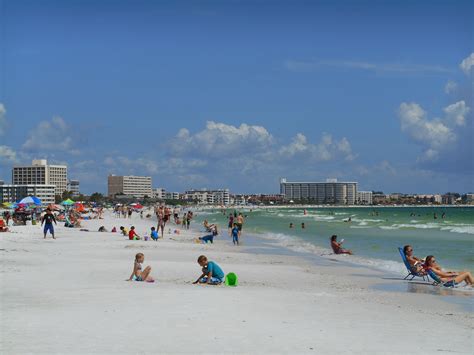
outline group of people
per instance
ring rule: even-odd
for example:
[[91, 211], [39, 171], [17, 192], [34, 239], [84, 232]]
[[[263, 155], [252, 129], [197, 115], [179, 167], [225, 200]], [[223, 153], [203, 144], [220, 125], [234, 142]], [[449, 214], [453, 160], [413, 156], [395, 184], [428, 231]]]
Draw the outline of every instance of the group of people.
[[[231, 236], [234, 245], [239, 245], [239, 238], [240, 238], [244, 221], [244, 218], [242, 214], [237, 215], [235, 224], [234, 221], [234, 215], [230, 214], [229, 217], [228, 230], [229, 236]], [[218, 234], [218, 228], [216, 224], [209, 224], [206, 218], [203, 223], [204, 229], [205, 227], [206, 232], [211, 233], [199, 238], [195, 241], [206, 243], [210, 242], [212, 244], [215, 238]]]
[[454, 286], [462, 282], [464, 282], [469, 285], [473, 285], [474, 281], [473, 277], [471, 273], [467, 271], [447, 271], [442, 268], [437, 262], [435, 256], [429, 255], [423, 259], [419, 258], [414, 255], [413, 247], [410, 245], [405, 245], [403, 249], [404, 254], [407, 260], [410, 265], [413, 272], [422, 275], [427, 275], [429, 270], [435, 274], [445, 285], [450, 286]]
[[[197, 260], [198, 263], [201, 267], [202, 274], [192, 284], [199, 284], [197, 283], [215, 285], [221, 284], [224, 280], [225, 275], [222, 269], [218, 264], [213, 261], [209, 261], [205, 255], [200, 255]], [[137, 253], [135, 257], [132, 273], [127, 281], [138, 281], [153, 282], [155, 281], [151, 275], [151, 267], [143, 265], [145, 258], [144, 253]]]

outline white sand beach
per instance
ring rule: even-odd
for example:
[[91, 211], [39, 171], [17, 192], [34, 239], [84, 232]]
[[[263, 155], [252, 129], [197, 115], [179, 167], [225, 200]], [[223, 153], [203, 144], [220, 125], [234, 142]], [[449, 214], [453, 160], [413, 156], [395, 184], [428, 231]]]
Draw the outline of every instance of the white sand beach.
[[[134, 215], [132, 220], [118, 219], [107, 213], [104, 220], [83, 221], [83, 225], [89, 232], [57, 226], [57, 240], [43, 240], [41, 226], [17, 226], [9, 233], [1, 233], [0, 354], [72, 354], [239, 353], [301, 353], [412, 354], [454, 353], [473, 354], [473, 313], [452, 302], [447, 302], [429, 285], [415, 285], [421, 292], [407, 292], [407, 281], [384, 279], [383, 273], [365, 268], [347, 265], [336, 258], [317, 263], [297, 256], [281, 255], [265, 245], [247, 246], [244, 233], [242, 246], [234, 247], [225, 232], [211, 245], [196, 244], [192, 240], [201, 234], [193, 231], [165, 235], [164, 241], [131, 241], [117, 233], [96, 233], [101, 224], [108, 228], [134, 225], [141, 236], [157, 222]], [[218, 263], [226, 273], [235, 272], [239, 278], [239, 287], [192, 285], [201, 272], [196, 260], [201, 253]], [[128, 282], [136, 252], [145, 253], [145, 265], [151, 265], [155, 283]], [[375, 284], [401, 286], [399, 291], [376, 289]]]

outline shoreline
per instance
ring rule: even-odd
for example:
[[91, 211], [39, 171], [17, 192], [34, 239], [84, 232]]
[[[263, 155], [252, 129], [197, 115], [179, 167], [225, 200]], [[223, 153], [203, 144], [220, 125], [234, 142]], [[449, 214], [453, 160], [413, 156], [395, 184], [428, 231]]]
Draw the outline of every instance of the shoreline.
[[[158, 241], [131, 241], [114, 233], [95, 232], [101, 224], [109, 229], [114, 226], [133, 224], [140, 235], [157, 222], [153, 219], [117, 219], [106, 214], [106, 219], [83, 221], [89, 232], [57, 227], [57, 240], [43, 240], [40, 226], [17, 227], [12, 233], [2, 235], [1, 243], [2, 287], [0, 291], [2, 326], [0, 351], [4, 353], [155, 353], [160, 352], [177, 353], [307, 353], [316, 352], [326, 354], [339, 353], [400, 352], [448, 352], [471, 353], [473, 313], [465, 313], [459, 305], [443, 301], [438, 295], [380, 290], [373, 287], [384, 274], [362, 267], [353, 267], [340, 260], [307, 259], [299, 255], [288, 255], [281, 248], [244, 234], [242, 247], [234, 247], [224, 231], [212, 245], [194, 244], [199, 224], [192, 225], [192, 230], [169, 235]], [[201, 253], [220, 264], [225, 273], [234, 272], [239, 276], [239, 287], [191, 285], [200, 272], [196, 259]], [[136, 252], [145, 253], [145, 264], [151, 266], [156, 283], [124, 282], [130, 273]], [[450, 344], [440, 345], [432, 340], [448, 336]], [[385, 284], [401, 281], [383, 280]], [[139, 342], [133, 340], [142, 335]]]

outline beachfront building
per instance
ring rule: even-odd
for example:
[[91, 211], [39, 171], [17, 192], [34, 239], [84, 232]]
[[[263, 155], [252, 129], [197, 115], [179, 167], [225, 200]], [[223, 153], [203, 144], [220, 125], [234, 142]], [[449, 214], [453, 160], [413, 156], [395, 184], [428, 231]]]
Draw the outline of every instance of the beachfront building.
[[299, 201], [303, 200], [314, 203], [320, 204], [353, 205], [356, 203], [357, 195], [357, 182], [340, 182], [335, 179], [327, 179], [326, 182], [288, 182], [284, 177], [280, 181], [280, 193], [284, 195], [286, 201]]
[[51, 184], [25, 184], [21, 185], [13, 184], [4, 184], [0, 186], [0, 203], [8, 202], [11, 203], [15, 203], [28, 196], [35, 196], [40, 199], [43, 205], [54, 204], [55, 202], [55, 198], [56, 186]]
[[185, 192], [183, 198], [187, 200], [191, 200], [201, 204], [209, 204], [226, 205], [230, 205], [230, 194], [229, 189], [220, 189], [214, 190], [202, 189], [198, 190], [192, 189]]
[[72, 194], [72, 196], [79, 196], [80, 194], [80, 184], [79, 180], [69, 180], [67, 186], [67, 191], [71, 192]]
[[31, 165], [23, 166], [15, 166], [12, 170], [12, 185], [55, 185], [55, 194], [60, 195], [67, 190], [67, 165], [48, 165], [47, 160], [43, 159], [38, 160], [33, 160]]
[[177, 192], [166, 192], [165, 197], [168, 200], [179, 200], [180, 198], [180, 194]]
[[152, 187], [152, 178], [149, 176], [124, 176], [108, 175], [108, 197], [114, 197], [118, 195], [142, 198], [146, 196], [151, 197], [153, 196]]
[[357, 191], [357, 203], [360, 205], [372, 205], [373, 201], [373, 192], [371, 191]]
[[166, 199], [166, 190], [163, 188], [154, 188], [152, 192], [152, 196], [153, 198], [162, 200]]

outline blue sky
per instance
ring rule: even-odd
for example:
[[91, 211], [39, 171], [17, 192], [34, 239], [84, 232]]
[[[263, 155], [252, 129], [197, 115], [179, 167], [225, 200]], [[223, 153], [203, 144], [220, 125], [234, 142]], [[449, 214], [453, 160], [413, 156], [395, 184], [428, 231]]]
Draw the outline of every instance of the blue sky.
[[203, 187], [214, 188], [227, 187], [236, 192], [278, 192], [279, 176], [293, 180], [319, 180], [331, 177], [359, 182], [359, 189], [427, 193], [473, 191], [473, 64], [473, 5], [468, 1], [78, 1], [42, 1], [0, 0], [0, 179], [10, 182], [11, 166], [42, 157], [56, 163], [68, 162], [70, 177], [80, 179], [83, 192], [105, 191], [107, 174], [153, 175], [154, 186], [173, 191]]

